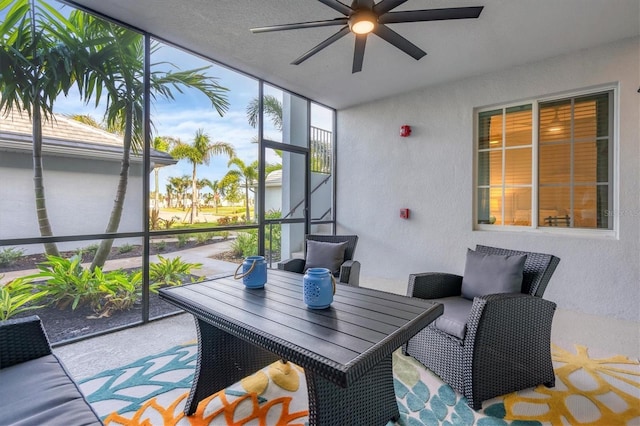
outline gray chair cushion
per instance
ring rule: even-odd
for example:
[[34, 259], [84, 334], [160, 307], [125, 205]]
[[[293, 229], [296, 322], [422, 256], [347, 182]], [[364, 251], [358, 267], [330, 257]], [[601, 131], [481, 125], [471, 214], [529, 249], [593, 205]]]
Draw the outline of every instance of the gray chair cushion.
[[444, 305], [444, 311], [442, 315], [435, 320], [434, 326], [444, 332], [463, 340], [466, 333], [468, 317], [472, 307], [473, 303], [472, 301], [458, 296], [450, 297], [435, 299], [434, 300]]
[[475, 297], [499, 293], [510, 293], [521, 292], [524, 264], [526, 260], [526, 255], [503, 255], [487, 254], [481, 253], [468, 249], [464, 274], [462, 282], [461, 292], [463, 297], [471, 300]]
[[76, 384], [72, 380], [54, 355], [48, 355], [43, 357], [11, 366], [0, 370], [0, 382], [3, 388], [2, 395], [0, 399], [0, 424], [20, 425], [29, 426], [37, 425], [58, 426], [67, 426], [102, 425], [95, 413], [85, 401]]
[[345, 250], [348, 242], [337, 243], [319, 242], [320, 241], [307, 240], [307, 251], [306, 256], [305, 271], [310, 268], [326, 268], [332, 271], [335, 276], [340, 273], [340, 267], [344, 261]]

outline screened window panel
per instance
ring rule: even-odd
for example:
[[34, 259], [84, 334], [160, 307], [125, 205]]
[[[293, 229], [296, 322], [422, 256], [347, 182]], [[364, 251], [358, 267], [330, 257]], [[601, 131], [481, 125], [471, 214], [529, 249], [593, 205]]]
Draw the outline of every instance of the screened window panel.
[[505, 183], [508, 185], [529, 185], [532, 181], [532, 153], [530, 148], [519, 148], [517, 149], [510, 149], [505, 151]]

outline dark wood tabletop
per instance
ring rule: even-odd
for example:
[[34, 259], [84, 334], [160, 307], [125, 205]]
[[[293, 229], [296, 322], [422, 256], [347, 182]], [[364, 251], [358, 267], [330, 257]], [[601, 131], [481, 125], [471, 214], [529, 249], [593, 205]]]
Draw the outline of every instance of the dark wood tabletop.
[[329, 308], [318, 310], [310, 309], [303, 303], [302, 286], [302, 275], [283, 271], [269, 269], [268, 281], [263, 289], [246, 289], [241, 280], [229, 277], [160, 290], [160, 296], [210, 324], [228, 333], [269, 351], [306, 369], [311, 369], [320, 375], [340, 386], [347, 387], [374, 365], [398, 348], [442, 313], [442, 305], [428, 301], [360, 287], [338, 285], [334, 300]]

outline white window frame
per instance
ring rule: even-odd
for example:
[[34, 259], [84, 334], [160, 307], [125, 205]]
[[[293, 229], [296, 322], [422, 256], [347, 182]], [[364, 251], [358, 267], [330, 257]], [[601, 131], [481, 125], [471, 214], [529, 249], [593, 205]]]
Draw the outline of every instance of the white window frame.
[[[608, 84], [583, 89], [530, 98], [502, 104], [496, 104], [474, 108], [473, 157], [473, 231], [479, 231], [529, 233], [578, 236], [619, 239], [619, 221], [617, 215], [611, 215], [612, 229], [599, 229], [552, 227], [540, 227], [538, 219], [539, 212], [538, 201], [539, 183], [538, 178], [539, 150], [539, 104], [554, 101], [612, 91], [612, 100], [610, 104], [609, 121], [611, 128], [611, 144], [609, 160], [609, 175], [610, 189], [613, 200], [609, 208], [614, 211], [619, 211], [619, 183], [620, 179], [619, 160], [619, 84]], [[481, 113], [499, 109], [506, 110], [512, 107], [522, 106], [528, 104], [532, 105], [532, 195], [531, 226], [525, 226], [482, 224], [478, 224], [478, 191], [479, 117]], [[502, 168], [506, 166], [503, 161]]]

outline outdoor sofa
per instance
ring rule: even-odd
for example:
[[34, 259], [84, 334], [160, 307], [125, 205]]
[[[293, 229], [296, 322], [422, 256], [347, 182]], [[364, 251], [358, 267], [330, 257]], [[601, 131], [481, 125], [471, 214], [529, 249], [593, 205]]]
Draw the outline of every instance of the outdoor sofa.
[[86, 400], [77, 385], [61, 362], [52, 351], [47, 337], [40, 320], [36, 315], [25, 318], [0, 321], [0, 414], [0, 424], [27, 426], [39, 425], [56, 426], [68, 426], [103, 425], [98, 416]]

